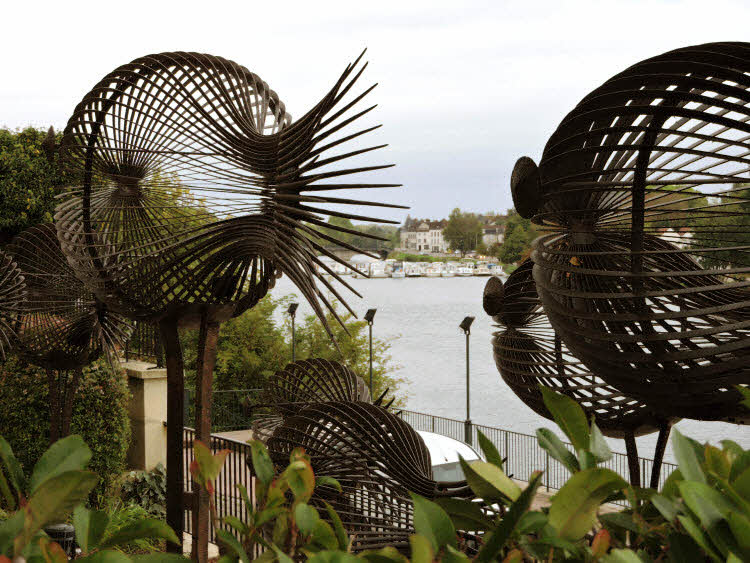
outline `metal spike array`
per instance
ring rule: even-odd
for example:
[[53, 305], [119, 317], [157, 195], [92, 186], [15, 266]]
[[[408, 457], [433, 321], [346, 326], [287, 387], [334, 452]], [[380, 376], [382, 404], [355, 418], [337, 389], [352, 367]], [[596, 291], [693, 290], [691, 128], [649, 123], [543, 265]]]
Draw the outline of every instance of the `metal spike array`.
[[[421, 437], [413, 428], [387, 409], [371, 403], [368, 389], [363, 380], [343, 365], [325, 360], [314, 359], [290, 364], [268, 380], [263, 394], [274, 413], [261, 423], [260, 438], [265, 439], [271, 457], [280, 472], [287, 466], [292, 450], [303, 446], [317, 475], [329, 476], [338, 480], [342, 487], [342, 493], [328, 487], [317, 487], [312, 502], [322, 507], [325, 500], [335, 508], [353, 539], [353, 551], [393, 546], [403, 550], [408, 548], [410, 535], [414, 534], [413, 505], [409, 492], [414, 492], [431, 499], [444, 496], [465, 497], [471, 494], [466, 482], [438, 482], [433, 479], [430, 455]], [[264, 424], [271, 419], [274, 425]]]
[[11, 256], [0, 250], [0, 360], [4, 360], [6, 353], [15, 345], [17, 337], [15, 331], [18, 314], [22, 305], [26, 298], [26, 287], [23, 275]]

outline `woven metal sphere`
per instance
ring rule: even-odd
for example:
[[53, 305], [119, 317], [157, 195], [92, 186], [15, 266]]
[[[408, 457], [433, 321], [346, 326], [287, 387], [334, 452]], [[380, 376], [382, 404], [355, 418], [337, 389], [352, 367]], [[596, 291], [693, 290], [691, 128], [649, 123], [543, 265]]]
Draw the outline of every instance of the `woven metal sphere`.
[[750, 43], [716, 43], [683, 48], [639, 62], [604, 83], [581, 101], [550, 137], [538, 167], [526, 157], [520, 161], [511, 181], [519, 211], [550, 232], [535, 241], [534, 276], [546, 314], [569, 350], [607, 383], [668, 416], [709, 420], [748, 421], [750, 414], [741, 404], [736, 386], [750, 384], [750, 210], [750, 106]]
[[23, 275], [11, 256], [0, 250], [0, 360], [4, 359], [7, 352], [14, 344], [16, 340], [15, 329], [18, 314], [26, 297], [26, 287]]
[[413, 507], [409, 492], [414, 492], [429, 498], [444, 496], [467, 496], [471, 494], [465, 482], [445, 483], [433, 481], [430, 456], [423, 440], [414, 429], [395, 415], [378, 406], [358, 401], [314, 403], [284, 421], [274, 432], [267, 444], [272, 459], [280, 470], [287, 466], [293, 448], [302, 447], [309, 456], [316, 475], [335, 477], [342, 486], [342, 494], [328, 487], [318, 487], [312, 501], [315, 505], [325, 500], [335, 508], [352, 538], [354, 551], [391, 546], [401, 549], [409, 548], [409, 535], [414, 534]]
[[330, 191], [383, 186], [338, 178], [386, 166], [336, 168], [338, 162], [379, 147], [342, 152], [343, 144], [375, 128], [336, 136], [341, 130], [369, 110], [353, 113], [351, 108], [371, 90], [344, 101], [363, 69], [352, 63], [318, 104], [294, 123], [277, 95], [257, 76], [235, 62], [211, 55], [176, 52], [144, 56], [111, 72], [85, 96], [66, 125], [62, 147], [66, 164], [83, 178], [82, 185], [72, 188], [55, 212], [62, 247], [88, 286], [107, 304], [136, 319], [149, 321], [176, 318], [184, 325], [194, 324], [208, 310], [211, 322], [221, 322], [254, 306], [281, 274], [288, 275], [322, 319], [329, 302], [315, 284], [316, 278], [340, 300], [339, 294], [322, 275], [333, 271], [316, 257], [329, 252], [321, 246], [338, 240], [315, 229], [324, 227], [347, 233], [345, 228], [332, 227], [324, 222], [325, 215], [365, 220], [369, 218], [329, 208], [325, 205], [388, 205], [329, 196]]
[[62, 253], [54, 225], [45, 224], [25, 230], [14, 239], [7, 249], [25, 279], [27, 298], [21, 302], [17, 322], [17, 330], [20, 355], [31, 363], [49, 370], [69, 370], [81, 368], [95, 360], [105, 353], [113, 357], [129, 336], [131, 326], [122, 316], [110, 311], [88, 291], [76, 276]]
[[265, 380], [259, 403], [272, 409], [272, 413], [255, 415], [253, 423], [253, 430], [255, 435], [262, 439], [268, 438], [275, 428], [281, 424], [285, 417], [294, 415], [309, 404], [334, 401], [351, 401], [372, 402], [369, 390], [362, 378], [358, 376], [348, 367], [338, 362], [317, 358], [292, 362]]
[[[546, 409], [539, 387], [548, 387], [573, 399], [583, 408], [588, 418], [595, 417], [596, 423], [605, 435], [619, 439], [631, 434], [637, 436], [658, 430], [665, 421], [657, 412], [606, 383], [586, 368], [581, 361], [574, 357], [551, 326], [540, 301], [532, 275], [533, 262], [527, 259], [510, 275], [504, 285], [497, 277], [488, 280], [485, 303], [486, 310], [489, 293], [490, 310], [496, 311], [493, 317], [499, 329], [493, 336], [493, 349], [496, 366], [504, 381], [523, 402], [541, 416], [552, 420], [552, 414]], [[499, 283], [503, 288], [501, 296], [495, 288]]]

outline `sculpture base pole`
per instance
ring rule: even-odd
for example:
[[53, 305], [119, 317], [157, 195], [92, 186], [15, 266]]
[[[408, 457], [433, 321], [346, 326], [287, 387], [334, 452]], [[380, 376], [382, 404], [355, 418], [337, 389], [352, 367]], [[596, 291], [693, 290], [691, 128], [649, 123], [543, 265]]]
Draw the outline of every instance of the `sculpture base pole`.
[[[181, 542], [184, 530], [184, 510], [183, 506], [184, 486], [184, 447], [183, 443], [184, 423], [184, 368], [181, 348], [176, 320], [169, 319], [160, 321], [161, 341], [164, 349], [167, 377], [167, 452], [166, 517], [168, 525], [173, 529]], [[182, 553], [182, 548], [167, 542], [167, 550], [172, 553]]]
[[641, 487], [640, 467], [635, 436], [632, 432], [625, 435], [625, 442], [628, 461], [631, 485], [637, 487]]
[[[196, 439], [211, 448], [211, 411], [213, 375], [217, 351], [217, 344], [220, 325], [209, 321], [205, 313], [201, 316], [196, 373], [196, 390], [195, 421]], [[194, 535], [193, 540], [191, 558], [200, 563], [208, 563], [208, 544], [210, 517], [210, 502], [209, 493], [200, 486], [197, 491], [197, 497], [192, 514]]]
[[671, 425], [665, 421], [660, 427], [655, 450], [651, 476], [650, 487], [654, 489], [658, 489], [662, 463], [671, 429]]

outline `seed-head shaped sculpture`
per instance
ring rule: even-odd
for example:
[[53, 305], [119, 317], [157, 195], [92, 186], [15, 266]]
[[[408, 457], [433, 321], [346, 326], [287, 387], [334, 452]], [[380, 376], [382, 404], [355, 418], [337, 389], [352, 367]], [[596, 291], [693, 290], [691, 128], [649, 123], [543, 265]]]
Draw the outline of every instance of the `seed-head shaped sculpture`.
[[614, 387], [668, 415], [709, 420], [747, 420], [750, 413], [741, 406], [737, 385], [750, 385], [750, 280], [750, 191], [745, 187], [750, 180], [750, 43], [714, 43], [675, 50], [640, 62], [620, 73], [586, 96], [550, 136], [538, 168], [528, 159], [520, 160], [513, 181], [519, 212], [552, 231], [536, 241], [534, 275], [546, 314], [566, 345], [593, 372]]
[[372, 107], [354, 114], [350, 109], [372, 89], [343, 102], [363, 70], [357, 62], [348, 66], [333, 88], [307, 113], [294, 123], [276, 93], [257, 76], [238, 64], [217, 56], [176, 52], [144, 56], [111, 72], [84, 97], [66, 126], [62, 150], [68, 166], [81, 174], [83, 184], [70, 190], [56, 212], [59, 237], [70, 260], [102, 301], [135, 318], [155, 322], [171, 316], [188, 325], [209, 309], [213, 321], [220, 322], [253, 307], [281, 274], [288, 275], [322, 319], [329, 302], [315, 284], [315, 278], [338, 298], [339, 294], [323, 276], [326, 272], [341, 280], [317, 255], [330, 254], [322, 245], [339, 240], [318, 230], [323, 226], [343, 233], [348, 229], [325, 224], [324, 215], [366, 220], [372, 219], [333, 209], [329, 205], [387, 205], [330, 196], [335, 190], [384, 186], [339, 178], [387, 166], [335, 167], [336, 162], [381, 147], [369, 147], [342, 154], [341, 146], [376, 127], [337, 137], [337, 133]]
[[104, 353], [112, 358], [129, 336], [130, 326], [125, 318], [111, 311], [93, 295], [75, 275], [62, 252], [58, 240], [55, 227], [51, 224], [43, 224], [23, 231], [12, 242], [8, 249], [24, 278], [28, 297], [21, 302], [17, 319], [18, 349], [21, 356], [31, 363], [49, 370], [70, 370], [79, 369], [97, 359]]
[[315, 403], [335, 401], [351, 401], [372, 402], [369, 391], [363, 379], [355, 374], [350, 368], [338, 362], [317, 358], [294, 361], [266, 379], [260, 398], [260, 403], [273, 411], [254, 417], [253, 431], [264, 440], [287, 416], [292, 416], [310, 404]]
[[311, 502], [327, 501], [335, 508], [352, 537], [354, 551], [392, 546], [405, 550], [409, 544], [409, 536], [414, 533], [412, 492], [431, 498], [443, 496], [467, 496], [471, 494], [465, 482], [438, 482], [433, 480], [430, 454], [418, 433], [399, 417], [376, 405], [357, 401], [313, 403], [291, 417], [285, 418], [283, 424], [276, 428], [266, 444], [272, 459], [280, 470], [288, 464], [291, 452], [297, 447], [303, 447], [310, 458], [317, 475], [334, 477], [342, 485], [342, 493], [327, 487], [318, 487]]
[[552, 414], [546, 409], [539, 387], [545, 386], [572, 398], [582, 407], [588, 418], [595, 418], [596, 423], [606, 436], [621, 438], [629, 434], [636, 436], [655, 431], [668, 421], [641, 402], [629, 397], [605, 382], [590, 371], [571, 353], [552, 327], [541, 305], [532, 274], [533, 262], [527, 259], [504, 282], [495, 277], [489, 279], [485, 289], [484, 305], [486, 312], [492, 316], [500, 330], [494, 333], [492, 342], [496, 366], [504, 381], [523, 402], [541, 416], [552, 419]]
[[26, 296], [26, 287], [23, 275], [12, 257], [0, 250], [0, 360], [4, 359], [7, 352], [16, 342], [15, 328], [18, 316]]

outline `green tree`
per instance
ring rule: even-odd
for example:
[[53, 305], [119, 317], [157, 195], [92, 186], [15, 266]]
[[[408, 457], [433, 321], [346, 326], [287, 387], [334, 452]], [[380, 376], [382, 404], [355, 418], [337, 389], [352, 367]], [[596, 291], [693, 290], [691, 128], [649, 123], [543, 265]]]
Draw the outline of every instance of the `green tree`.
[[[61, 172], [56, 160], [49, 160], [43, 145], [48, 133], [31, 127], [20, 131], [0, 129], [0, 202], [0, 245], [6, 244], [17, 234], [25, 229], [41, 223], [52, 221], [56, 204], [55, 196], [59, 188], [70, 183], [72, 177]], [[55, 140], [60, 140], [59, 134]]]
[[523, 258], [530, 250], [531, 244], [538, 235], [530, 220], [522, 218], [515, 210], [509, 210], [508, 215], [503, 243], [499, 250], [498, 257], [502, 262], [508, 264], [517, 262]]
[[[247, 312], [222, 324], [217, 345], [217, 357], [214, 375], [214, 390], [220, 390], [261, 388], [266, 378], [281, 369], [291, 361], [291, 328], [288, 316], [284, 315], [284, 321], [278, 321], [278, 310], [283, 310], [296, 298], [292, 296], [275, 298], [270, 294]], [[338, 350], [326, 333], [317, 317], [310, 315], [296, 325], [296, 357], [300, 359], [318, 357], [342, 362], [367, 381], [369, 380], [369, 347], [366, 322], [357, 320], [338, 311], [344, 323], [345, 331], [329, 313], [327, 319], [338, 344]], [[394, 393], [402, 380], [392, 375], [398, 368], [392, 365], [389, 342], [373, 338], [373, 374], [374, 388], [376, 395], [388, 388]], [[188, 385], [193, 383], [196, 364], [198, 337], [198, 330], [184, 331], [182, 338]]]
[[451, 249], [460, 251], [462, 256], [467, 252], [475, 249], [477, 245], [481, 242], [483, 233], [483, 226], [476, 214], [468, 212], [463, 212], [458, 208], [454, 208], [450, 214], [446, 226], [443, 231], [443, 237], [448, 243]]

